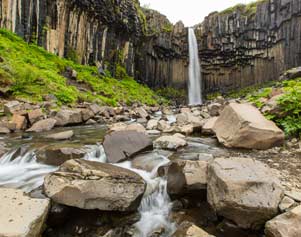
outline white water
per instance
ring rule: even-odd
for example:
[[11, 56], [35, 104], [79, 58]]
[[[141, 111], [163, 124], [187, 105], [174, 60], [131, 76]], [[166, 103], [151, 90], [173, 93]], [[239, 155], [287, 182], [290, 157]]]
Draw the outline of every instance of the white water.
[[54, 171], [58, 168], [52, 166], [41, 164], [37, 162], [36, 156], [34, 151], [29, 151], [24, 155], [20, 155], [13, 159], [14, 155], [18, 150], [13, 150], [3, 156], [0, 160], [0, 186], [11, 188], [16, 188], [24, 190], [25, 192], [29, 192], [37, 188], [42, 185], [44, 181], [44, 177], [49, 173]]
[[[145, 193], [138, 210], [141, 216], [140, 221], [135, 224], [136, 230], [135, 237], [147, 237], [155, 230], [163, 228], [165, 233], [160, 236], [164, 237], [168, 237], [172, 235], [176, 228], [174, 223], [170, 221], [169, 217], [171, 209], [171, 202], [167, 192], [167, 181], [163, 178], [157, 176], [157, 171], [159, 167], [168, 163], [170, 160], [163, 156], [160, 156], [159, 162], [154, 166], [151, 172], [148, 172], [144, 170], [138, 169], [132, 167], [132, 163], [128, 161], [122, 163], [114, 164], [115, 165], [132, 171], [140, 175], [147, 183], [147, 187]], [[93, 152], [87, 153], [85, 159], [93, 161], [103, 162], [107, 161], [106, 160], [105, 154], [102, 146], [95, 147], [97, 151]], [[147, 162], [147, 159], [144, 161]]]
[[172, 235], [176, 229], [175, 224], [171, 222], [169, 217], [171, 209], [171, 202], [167, 192], [167, 181], [163, 178], [157, 176], [157, 171], [160, 166], [164, 165], [170, 161], [165, 157], [161, 162], [156, 165], [151, 172], [147, 172], [143, 170], [136, 169], [131, 167], [131, 162], [125, 162], [117, 165], [119, 166], [133, 171], [139, 174], [147, 183], [147, 189], [138, 210], [141, 216], [140, 221], [135, 224], [136, 229], [137, 231], [134, 236], [137, 237], [148, 237], [154, 231], [163, 229], [165, 231], [160, 236], [164, 237], [168, 237]]
[[[171, 202], [167, 192], [167, 181], [163, 178], [157, 176], [157, 171], [159, 167], [169, 162], [167, 158], [161, 155], [157, 164], [155, 164], [151, 172], [133, 168], [131, 162], [129, 161], [114, 165], [128, 169], [140, 175], [147, 182], [147, 188], [138, 211], [140, 212], [141, 218], [135, 225], [136, 230], [135, 237], [147, 237], [155, 230], [160, 229], [164, 229], [164, 233], [160, 236], [165, 237], [169, 237], [175, 230], [175, 225], [170, 221], [169, 216], [171, 208]], [[37, 188], [43, 184], [45, 176], [49, 173], [53, 172], [59, 168], [39, 163], [38, 162], [34, 151], [30, 151], [23, 155], [17, 156], [15, 159], [14, 156], [17, 150], [14, 150], [6, 154], [0, 159], [0, 186], [14, 188], [18, 188], [24, 190], [25, 192], [29, 192]], [[106, 162], [106, 156], [101, 144], [91, 146], [87, 146], [87, 153], [84, 159], [92, 161], [102, 162]]]
[[202, 104], [201, 85], [201, 69], [199, 60], [198, 47], [197, 41], [194, 30], [193, 28], [189, 28], [189, 58], [189, 83], [188, 87], [189, 97], [189, 104], [192, 105], [198, 105]]

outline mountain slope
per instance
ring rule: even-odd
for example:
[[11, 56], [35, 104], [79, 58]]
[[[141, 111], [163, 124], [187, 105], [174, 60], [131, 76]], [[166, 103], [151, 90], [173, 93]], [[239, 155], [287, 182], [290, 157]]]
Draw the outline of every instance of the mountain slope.
[[127, 75], [125, 69], [120, 65], [116, 65], [116, 76], [119, 80], [112, 78], [109, 72], [105, 72], [105, 75], [100, 75], [96, 66], [84, 66], [76, 63], [70, 60], [60, 58], [33, 44], [28, 44], [14, 34], [4, 29], [0, 29], [0, 87], [3, 95], [37, 102], [42, 101], [44, 97], [50, 94], [55, 96], [60, 104], [72, 104], [84, 101], [95, 101], [101, 104], [117, 105], [118, 103], [125, 104], [131, 104], [137, 102], [153, 105], [158, 103], [160, 99], [154, 92], [147, 87], [139, 84], [132, 78]]

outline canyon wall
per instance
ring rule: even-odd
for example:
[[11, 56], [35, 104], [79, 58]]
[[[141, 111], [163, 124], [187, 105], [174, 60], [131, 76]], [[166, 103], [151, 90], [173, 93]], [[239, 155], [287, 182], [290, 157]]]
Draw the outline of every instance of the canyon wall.
[[202, 65], [203, 79], [203, 88], [205, 92], [226, 92], [247, 86], [261, 83], [272, 80], [277, 80], [282, 72], [287, 69], [301, 65], [301, 0], [267, 0], [244, 6], [237, 6], [220, 13], [211, 13], [201, 24], [197, 26], [197, 32], [199, 44], [199, 53]]
[[154, 10], [144, 9], [147, 23], [147, 32], [144, 38], [136, 49], [136, 78], [139, 78], [143, 82], [154, 88], [171, 87], [182, 89], [187, 87], [186, 83], [188, 80], [188, 54], [187, 29], [182, 22], [178, 22], [173, 26], [165, 16]]
[[[181, 22], [172, 25], [167, 18], [158, 12], [147, 9], [141, 10], [138, 0], [0, 0], [0, 26], [14, 31], [29, 42], [35, 42], [52, 52], [60, 56], [75, 59], [84, 64], [93, 64], [111, 67], [121, 62], [126, 68], [128, 73], [134, 76], [140, 82], [147, 84], [153, 88], [172, 87], [179, 89], [187, 88], [188, 74], [188, 55], [187, 30]], [[219, 13], [212, 13], [200, 24], [196, 26], [196, 33], [198, 40], [203, 79], [203, 89], [205, 93], [218, 92], [224, 93], [247, 86], [277, 79], [284, 70], [301, 65], [301, 0], [261, 0], [253, 4], [243, 6], [239, 5]], [[109, 68], [113, 73], [115, 68]]]
[[81, 63], [86, 64], [91, 64], [100, 63], [104, 66], [108, 61], [112, 64], [121, 59], [126, 66], [130, 74], [134, 74], [134, 46], [144, 33], [145, 23], [140, 9], [139, 2], [135, 0], [96, 0], [92, 1], [86, 0], [0, 0], [0, 26], [15, 32], [29, 42], [35, 42], [49, 51], [62, 57], [68, 57]]

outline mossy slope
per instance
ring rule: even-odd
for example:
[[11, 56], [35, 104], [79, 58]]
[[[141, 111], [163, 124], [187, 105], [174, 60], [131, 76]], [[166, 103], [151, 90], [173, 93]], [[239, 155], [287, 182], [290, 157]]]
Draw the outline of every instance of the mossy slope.
[[[137, 102], [144, 104], [153, 105], [158, 103], [161, 99], [149, 88], [138, 83], [126, 74], [119, 80], [112, 78], [108, 71], [105, 76], [99, 75], [97, 67], [81, 65], [66, 59], [60, 58], [33, 44], [28, 44], [19, 37], [12, 33], [4, 29], [0, 29], [0, 88], [8, 94], [16, 98], [21, 98], [36, 102], [42, 101], [44, 96], [51, 94], [55, 96], [60, 104], [74, 104], [81, 101], [94, 101], [100, 104], [117, 105], [118, 103], [125, 104], [131, 104]], [[77, 79], [70, 81], [62, 75], [66, 68], [73, 68], [77, 73]]]

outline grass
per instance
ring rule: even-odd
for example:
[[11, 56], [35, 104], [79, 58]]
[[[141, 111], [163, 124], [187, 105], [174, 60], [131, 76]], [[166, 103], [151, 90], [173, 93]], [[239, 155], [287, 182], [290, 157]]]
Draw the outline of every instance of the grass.
[[[4, 29], [0, 29], [0, 55], [3, 62], [0, 62], [0, 89], [9, 88], [9, 93], [14, 97], [18, 99], [25, 99], [34, 102], [42, 101], [45, 95], [52, 94], [57, 98], [59, 104], [74, 104], [81, 101], [94, 102], [108, 105], [127, 104], [129, 105], [137, 102], [149, 105], [155, 105], [161, 102], [162, 99], [149, 88], [138, 83], [131, 77], [126, 74], [126, 70], [120, 65], [118, 65], [118, 80], [114, 78], [107, 72], [105, 76], [98, 75], [97, 67], [81, 65], [77, 63], [75, 51], [70, 55], [69, 59], [64, 59], [50, 53], [34, 44], [28, 44], [19, 37], [12, 33]], [[68, 66], [77, 72], [77, 77], [76, 81], [70, 84], [62, 74]], [[79, 85], [89, 89], [81, 90]]]
[[258, 0], [256, 1], [255, 1], [245, 5], [246, 4], [238, 4], [232, 7], [228, 8], [221, 12], [222, 15], [225, 15], [230, 14], [236, 11], [240, 11], [242, 14], [242, 15], [250, 17], [256, 14], [258, 4], [259, 4], [266, 1], [267, 0]]

